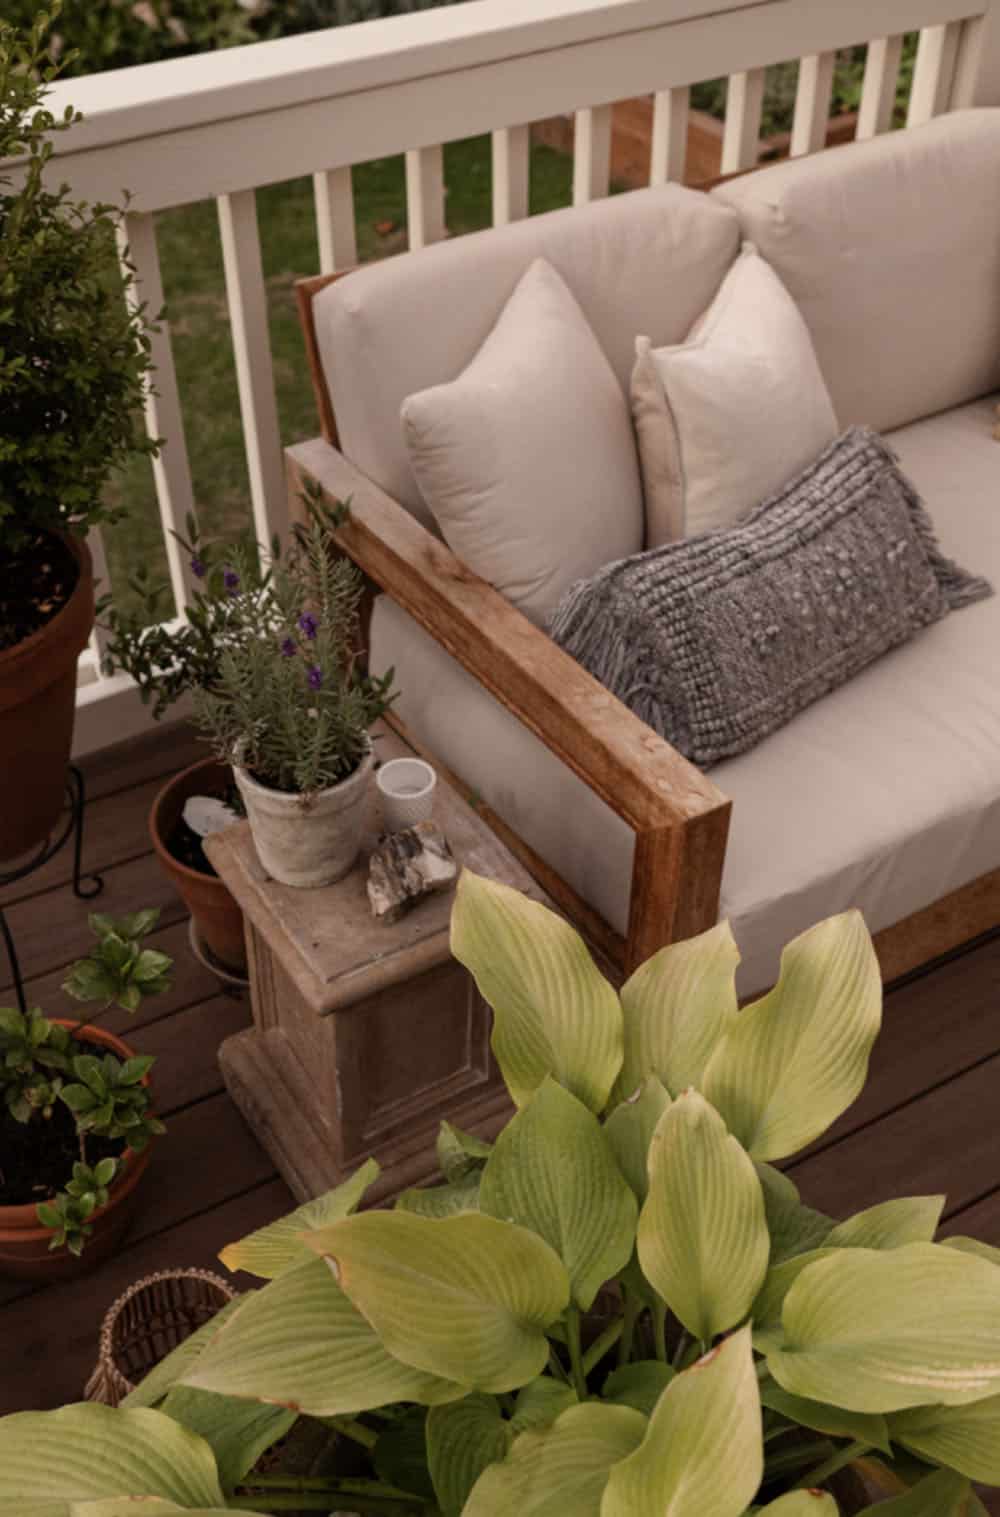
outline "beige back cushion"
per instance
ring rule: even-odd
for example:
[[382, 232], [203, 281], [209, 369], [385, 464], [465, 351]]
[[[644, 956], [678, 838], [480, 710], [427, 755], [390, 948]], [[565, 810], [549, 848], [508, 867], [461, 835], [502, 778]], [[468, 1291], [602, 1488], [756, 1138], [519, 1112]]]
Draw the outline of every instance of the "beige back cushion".
[[776, 271], [806, 319], [841, 427], [860, 422], [883, 431], [983, 395], [1000, 383], [1000, 108], [953, 112], [926, 125], [769, 167], [715, 189], [711, 198], [738, 211], [744, 232]]
[[582, 308], [627, 397], [636, 333], [647, 333], [655, 345], [679, 342], [712, 298], [741, 246], [738, 219], [731, 210], [698, 193], [673, 185], [618, 196], [455, 239], [368, 266], [327, 287], [314, 302], [318, 343], [345, 456], [428, 525], [432, 525], [408, 460], [400, 422], [401, 402], [412, 393], [455, 379], [479, 351], [522, 275], [537, 257], [543, 257], [557, 270]]

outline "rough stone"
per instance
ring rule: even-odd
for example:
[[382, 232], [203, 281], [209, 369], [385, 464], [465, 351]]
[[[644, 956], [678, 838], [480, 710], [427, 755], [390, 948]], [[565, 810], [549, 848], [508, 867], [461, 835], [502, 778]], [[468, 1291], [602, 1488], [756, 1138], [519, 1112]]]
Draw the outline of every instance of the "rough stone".
[[373, 915], [379, 921], [388, 924], [395, 922], [423, 898], [451, 888], [457, 877], [457, 866], [446, 838], [433, 821], [423, 821], [405, 830], [386, 835], [370, 857], [367, 891]]

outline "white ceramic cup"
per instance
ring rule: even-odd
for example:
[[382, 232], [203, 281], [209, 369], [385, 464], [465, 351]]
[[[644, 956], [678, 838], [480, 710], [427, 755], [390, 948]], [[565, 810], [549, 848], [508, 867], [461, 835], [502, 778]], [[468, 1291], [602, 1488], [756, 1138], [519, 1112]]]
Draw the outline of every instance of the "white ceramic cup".
[[390, 832], [401, 831], [431, 817], [437, 776], [431, 765], [417, 758], [392, 759], [381, 765], [376, 772], [376, 783], [381, 797], [385, 831]]

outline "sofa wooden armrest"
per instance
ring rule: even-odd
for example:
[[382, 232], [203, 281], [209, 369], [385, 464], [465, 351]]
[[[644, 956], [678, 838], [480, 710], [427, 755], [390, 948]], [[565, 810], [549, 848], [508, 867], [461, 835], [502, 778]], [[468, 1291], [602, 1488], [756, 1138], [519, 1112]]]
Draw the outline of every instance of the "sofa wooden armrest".
[[486, 582], [475, 575], [407, 511], [352, 466], [330, 443], [318, 438], [285, 450], [293, 514], [301, 515], [300, 500], [308, 483], [318, 485], [329, 502], [350, 500], [350, 518], [335, 534], [337, 545], [635, 831], [635, 847], [627, 939], [623, 951], [623, 966], [628, 972], [664, 944], [700, 932], [715, 923], [731, 805], [709, 779], [645, 725]]

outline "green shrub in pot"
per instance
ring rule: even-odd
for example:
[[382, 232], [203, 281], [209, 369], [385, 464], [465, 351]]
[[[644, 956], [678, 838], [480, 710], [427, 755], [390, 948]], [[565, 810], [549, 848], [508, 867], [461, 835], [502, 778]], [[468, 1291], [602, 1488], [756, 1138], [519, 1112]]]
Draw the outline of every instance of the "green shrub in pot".
[[[411, 1517], [552, 1517], [745, 1517], [836, 1517], [838, 1473], [859, 1463], [879, 1477], [885, 1517], [950, 1517], [983, 1511], [970, 1481], [1000, 1482], [1000, 1253], [970, 1240], [933, 1241], [944, 1198], [897, 1198], [839, 1223], [808, 1207], [776, 1165], [817, 1138], [861, 1091], [881, 1017], [880, 976], [869, 936], [857, 912], [828, 919], [787, 946], [775, 990], [741, 1011], [733, 989], [737, 950], [726, 924], [657, 953], [617, 991], [602, 976], [573, 929], [538, 904], [467, 872], [461, 879], [452, 922], [452, 947], [495, 1009], [494, 1048], [517, 1111], [492, 1144], [444, 1125], [438, 1143], [444, 1184], [402, 1194], [393, 1210], [355, 1211], [378, 1170], [371, 1161], [344, 1185], [223, 1251], [223, 1262], [262, 1281], [160, 1365], [117, 1414], [85, 1407], [0, 1421], [0, 1495], [64, 1502], [51, 1513], [118, 1514], [113, 1497], [156, 1496], [149, 1510], [343, 1511]], [[361, 1451], [364, 1471], [302, 1479], [252, 1466], [300, 1418]], [[77, 1455], [94, 1441], [130, 1463], [81, 1475]]]
[[144, 306], [128, 302], [135, 293], [133, 271], [119, 266], [114, 244], [123, 208], [77, 201], [67, 187], [54, 184], [53, 138], [80, 119], [70, 108], [57, 120], [43, 103], [57, 69], [47, 62], [43, 45], [49, 19], [42, 13], [26, 35], [0, 20], [0, 564], [0, 786], [20, 803], [0, 810], [0, 860], [17, 857], [46, 839], [62, 806], [73, 728], [77, 657], [88, 640], [93, 620], [93, 573], [85, 539], [90, 527], [116, 519], [103, 502], [108, 474], [134, 453], [153, 453], [157, 445], [143, 434], [138, 415], [150, 366], [150, 329]]

